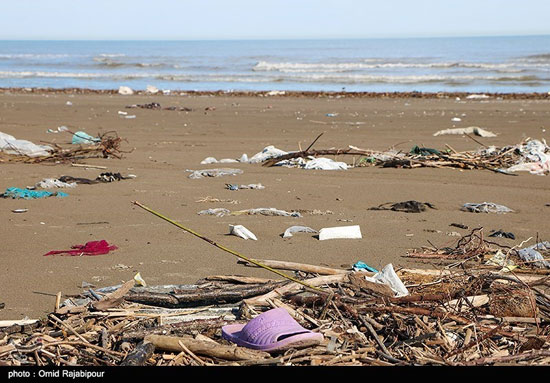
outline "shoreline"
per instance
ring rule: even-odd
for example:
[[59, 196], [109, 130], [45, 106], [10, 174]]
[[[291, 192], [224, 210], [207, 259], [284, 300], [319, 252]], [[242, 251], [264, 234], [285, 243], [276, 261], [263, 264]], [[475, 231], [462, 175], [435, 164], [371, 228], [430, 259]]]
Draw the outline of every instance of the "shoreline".
[[[3, 199], [0, 217], [5, 224], [2, 234], [3, 250], [0, 258], [3, 268], [0, 319], [10, 320], [48, 315], [59, 291], [64, 298], [80, 293], [84, 282], [100, 287], [113, 286], [132, 279], [139, 272], [148, 285], [191, 284], [211, 275], [237, 275], [262, 278], [273, 277], [264, 270], [246, 267], [198, 240], [194, 240], [130, 205], [135, 200], [246, 256], [340, 268], [362, 261], [379, 270], [390, 262], [396, 267], [428, 267], [404, 255], [431, 242], [437, 247], [452, 246], [466, 231], [449, 225], [456, 222], [471, 228], [513, 232], [517, 240], [495, 238], [497, 242], [511, 246], [550, 235], [545, 219], [549, 204], [547, 178], [524, 173], [511, 177], [487, 171], [431, 168], [407, 169], [362, 166], [343, 171], [320, 171], [237, 163], [226, 166], [243, 170], [243, 174], [222, 178], [190, 179], [187, 171], [225, 166], [200, 164], [207, 157], [235, 159], [245, 153], [250, 157], [270, 144], [287, 152], [308, 146], [320, 133], [324, 133], [314, 149], [346, 148], [350, 145], [379, 151], [393, 146], [408, 151], [414, 144], [443, 150], [447, 144], [457, 151], [475, 150], [480, 144], [467, 137], [456, 135], [433, 136], [436, 131], [457, 126], [479, 126], [498, 135], [493, 138], [476, 137], [482, 145], [504, 147], [528, 137], [550, 140], [548, 100], [500, 101], [494, 98], [457, 102], [453, 97], [424, 99], [420, 93], [408, 99], [372, 94], [372, 98], [340, 97], [327, 93], [318, 97], [293, 94], [260, 98], [260, 93], [189, 92], [187, 98], [173, 92], [171, 96], [136, 93], [134, 98], [111, 96], [118, 91], [77, 93], [73, 88], [48, 97], [42, 89], [31, 92], [0, 92], [2, 115], [0, 131], [36, 143], [69, 144], [70, 135], [47, 132], [62, 125], [91, 134], [113, 130], [126, 141], [122, 149], [130, 151], [121, 160], [98, 158], [82, 161], [89, 165], [106, 167], [108, 172], [137, 175], [135, 179], [96, 185], [81, 185], [66, 191], [69, 197], [34, 200]], [[94, 179], [104, 170], [59, 164], [34, 164], [11, 162], [0, 165], [0, 190], [36, 184], [43, 179], [67, 176]], [[293, 224], [318, 229], [359, 224], [363, 239], [320, 241], [305, 233], [282, 239], [281, 234]], [[301, 218], [246, 215], [218, 217], [197, 214], [209, 208], [225, 208], [232, 211], [267, 207], [285, 210], [318, 211], [322, 214], [304, 214]], [[46, 253], [94, 240], [105, 240], [119, 248], [111, 254], [88, 257], [42, 256]], [[409, 200], [431, 203], [437, 208], [416, 214], [391, 211], [376, 211], [369, 208]], [[514, 209], [514, 214], [477, 214], [461, 211], [463, 203], [492, 202]], [[129, 120], [122, 113], [128, 104], [157, 102], [178, 110], [135, 108]], [[228, 235], [229, 225], [242, 224], [259, 238], [256, 242]], [[229, 190], [226, 183], [245, 185], [261, 183], [266, 190]], [[360, 158], [337, 158], [352, 165]], [[19, 209], [29, 209], [22, 214], [12, 212]], [[192, 97], [206, 93], [213, 97]]]
[[[216, 90], [208, 91], [186, 90], [172, 90], [166, 95], [195, 96], [220, 96], [243, 97], [272, 97], [281, 98], [285, 97], [302, 98], [371, 98], [378, 99], [382, 98], [399, 99], [411, 98], [428, 99], [434, 99], [465, 98], [472, 95], [478, 95], [482, 94], [489, 97], [480, 100], [489, 99], [518, 100], [550, 100], [550, 91], [546, 93], [536, 92], [521, 93], [477, 92], [422, 92], [418, 91], [402, 92], [378, 92], [316, 91], [237, 91]], [[45, 88], [35, 87], [31, 88], [13, 87], [0, 88], [0, 94], [65, 94], [84, 95], [88, 94], [101, 95], [109, 95], [120, 94], [117, 89], [64, 88]], [[133, 90], [133, 95], [150, 96], [164, 95], [160, 89], [158, 93], [151, 93], [144, 90]], [[272, 92], [277, 92], [277, 94], [269, 94]]]

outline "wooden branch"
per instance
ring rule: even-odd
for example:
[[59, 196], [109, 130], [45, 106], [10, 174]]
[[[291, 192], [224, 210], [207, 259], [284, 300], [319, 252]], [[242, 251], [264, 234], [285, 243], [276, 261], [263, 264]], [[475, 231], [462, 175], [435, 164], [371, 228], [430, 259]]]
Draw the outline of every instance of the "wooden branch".
[[247, 298], [265, 294], [280, 286], [282, 282], [271, 283], [239, 286], [228, 288], [221, 288], [209, 290], [199, 288], [190, 291], [186, 290], [176, 290], [172, 293], [131, 292], [127, 295], [126, 300], [132, 302], [162, 307], [175, 308], [194, 307], [215, 304], [235, 303]]
[[[270, 292], [261, 296], [245, 299], [246, 303], [253, 306], [256, 305], [267, 305], [266, 300], [267, 299], [279, 298], [287, 294], [296, 292], [300, 291], [305, 288], [303, 285], [296, 283], [290, 283], [286, 285], [279, 288], [277, 288]], [[342, 283], [348, 280], [348, 274], [337, 274], [335, 275], [322, 276], [318, 277], [309, 279], [306, 280], [309, 285], [316, 286], [320, 286], [328, 284], [337, 283]]]
[[217, 344], [207, 341], [196, 340], [191, 337], [177, 337], [158, 335], [149, 335], [145, 337], [144, 342], [151, 342], [156, 348], [156, 349], [175, 352], [180, 352], [182, 349], [178, 342], [182, 342], [189, 350], [195, 354], [228, 360], [232, 360], [236, 361], [241, 360], [262, 359], [271, 357], [269, 353], [236, 346], [229, 346]]

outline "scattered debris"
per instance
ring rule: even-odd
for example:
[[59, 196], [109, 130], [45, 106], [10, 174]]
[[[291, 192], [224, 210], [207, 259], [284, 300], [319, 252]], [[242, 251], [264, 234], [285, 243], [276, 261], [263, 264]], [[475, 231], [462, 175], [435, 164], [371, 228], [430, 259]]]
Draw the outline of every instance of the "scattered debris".
[[427, 207], [433, 209], [437, 209], [430, 203], [426, 202], [424, 203], [412, 200], [408, 201], [395, 203], [390, 202], [382, 204], [377, 207], [370, 208], [369, 210], [389, 210], [410, 213], [418, 213], [426, 211]]
[[391, 263], [384, 267], [381, 271], [377, 272], [373, 277], [365, 276], [365, 280], [377, 283], [381, 283], [389, 286], [395, 294], [396, 297], [401, 297], [409, 295], [409, 292], [403, 283], [400, 279], [395, 272]]
[[242, 238], [246, 240], [247, 239], [257, 240], [257, 237], [250, 231], [248, 229], [241, 225], [229, 225], [230, 230], [229, 234], [237, 236]]
[[243, 171], [240, 169], [236, 169], [225, 168], [221, 169], [212, 169], [196, 170], [194, 171], [190, 170], [191, 174], [187, 178], [196, 179], [208, 177], [218, 177], [230, 175], [230, 176], [234, 176], [239, 174], [243, 174]]
[[457, 135], [474, 134], [481, 137], [496, 137], [496, 134], [476, 126], [472, 126], [472, 127], [441, 130], [433, 134], [434, 136], [445, 135]]
[[501, 229], [497, 231], [492, 230], [488, 237], [498, 237], [510, 239], [515, 240], [515, 235], [511, 232], [506, 232]]
[[362, 261], [357, 261], [353, 266], [353, 270], [356, 271], [365, 271], [377, 273], [379, 271]]
[[59, 198], [67, 197], [68, 194], [61, 192], [57, 192], [39, 191], [27, 189], [23, 189], [15, 187], [8, 187], [4, 193], [0, 195], [0, 197], [4, 198], [21, 199], [31, 200], [32, 199], [37, 199], [55, 196]]
[[253, 189], [260, 190], [265, 189], [265, 186], [264, 186], [260, 183], [256, 184], [241, 185], [235, 184], [226, 184], [225, 187], [226, 189], [234, 191], [242, 189]]
[[98, 241], [92, 241], [88, 242], [84, 245], [75, 245], [70, 248], [73, 250], [62, 250], [58, 251], [54, 250], [44, 254], [44, 256], [55, 255], [65, 255], [78, 256], [89, 255], [91, 256], [107, 254], [111, 251], [116, 250], [118, 246], [109, 245], [107, 241], [103, 240]]
[[451, 223], [449, 226], [457, 227], [463, 229], [468, 229], [468, 226], [463, 224], [457, 223]]
[[482, 203], [466, 203], [462, 206], [461, 210], [470, 212], [481, 213], [492, 213], [505, 214], [514, 211], [505, 206], [489, 202], [484, 202]]
[[309, 227], [303, 226], [292, 226], [288, 228], [287, 228], [281, 237], [286, 238], [292, 237], [294, 233], [300, 232], [311, 233], [317, 233], [317, 231]]
[[124, 95], [130, 95], [134, 94], [134, 91], [130, 88], [126, 86], [120, 86], [118, 92], [119, 94]]
[[79, 132], [74, 133], [72, 138], [72, 142], [70, 142], [74, 145], [77, 144], [92, 145], [96, 144], [102, 140], [98, 137], [94, 137], [82, 131], [77, 131]]
[[55, 188], [75, 188], [77, 184], [75, 183], [77, 182], [68, 183], [58, 180], [60, 179], [46, 178], [36, 184], [35, 187], [38, 188], [48, 189]]

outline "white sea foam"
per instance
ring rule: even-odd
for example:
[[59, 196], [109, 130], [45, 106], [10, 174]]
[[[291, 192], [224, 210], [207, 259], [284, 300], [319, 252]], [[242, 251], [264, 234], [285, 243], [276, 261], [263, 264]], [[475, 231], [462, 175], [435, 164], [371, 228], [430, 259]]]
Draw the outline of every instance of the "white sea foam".
[[535, 67], [539, 68], [550, 67], [550, 66], [542, 64], [511, 63], [487, 63], [465, 62], [428, 62], [424, 63], [412, 62], [381, 62], [376, 64], [361, 62], [335, 63], [316, 63], [274, 62], [260, 61], [251, 69], [254, 71], [273, 71], [285, 73], [299, 73], [322, 72], [327, 73], [357, 71], [368, 69], [390, 69], [425, 68], [444, 69], [453, 68], [482, 69], [491, 71], [514, 72], [523, 70], [523, 68]]

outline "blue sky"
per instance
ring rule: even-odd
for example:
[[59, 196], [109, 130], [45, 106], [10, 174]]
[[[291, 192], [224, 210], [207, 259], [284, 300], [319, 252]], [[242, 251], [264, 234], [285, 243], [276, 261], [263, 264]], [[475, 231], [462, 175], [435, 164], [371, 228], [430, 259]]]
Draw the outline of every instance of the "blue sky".
[[0, 0], [0, 39], [50, 39], [71, 40], [76, 39], [139, 40], [264, 39], [417, 37], [511, 35], [550, 34], [550, 0], [462, 0], [458, 1], [436, 0], [340, 0], [336, 1], [322, 0], [198, 0], [194, 1], [178, 0]]

